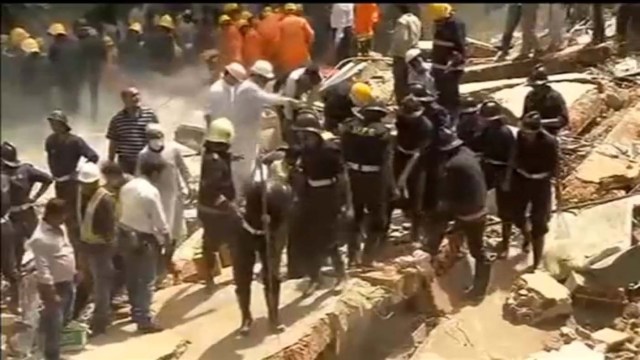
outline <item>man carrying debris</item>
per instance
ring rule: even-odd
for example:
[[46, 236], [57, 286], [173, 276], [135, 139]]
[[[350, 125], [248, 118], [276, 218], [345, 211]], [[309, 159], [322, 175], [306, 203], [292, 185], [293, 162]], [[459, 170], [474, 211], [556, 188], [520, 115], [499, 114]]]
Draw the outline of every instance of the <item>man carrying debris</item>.
[[414, 48], [406, 52], [405, 58], [408, 68], [408, 75], [407, 82], [408, 84], [417, 83], [422, 84], [428, 91], [433, 92], [435, 91], [435, 86], [433, 77], [431, 75], [432, 70], [431, 65], [424, 61], [422, 57], [422, 49]]
[[370, 265], [383, 244], [385, 237], [387, 209], [390, 190], [393, 188], [393, 173], [391, 167], [391, 135], [389, 130], [381, 121], [389, 112], [381, 102], [373, 102], [359, 109], [356, 115], [348, 120], [340, 126], [341, 143], [344, 160], [348, 170], [354, 215], [353, 228], [349, 243], [349, 263], [353, 265], [357, 264], [360, 253], [360, 234], [364, 236], [365, 244], [362, 259], [363, 265]]
[[236, 292], [242, 316], [242, 321], [240, 331], [241, 335], [248, 335], [253, 321], [250, 310], [251, 290], [256, 253], [258, 253], [262, 267], [262, 276], [270, 328], [272, 332], [278, 333], [284, 331], [284, 327], [280, 322], [279, 316], [280, 278], [279, 274], [282, 251], [286, 242], [288, 224], [293, 198], [292, 189], [286, 181], [286, 174], [278, 174], [281, 167], [281, 161], [276, 161], [268, 169], [266, 165], [258, 164], [262, 169], [255, 167], [253, 177], [245, 186], [246, 207], [242, 215], [242, 225], [239, 230], [232, 247], [233, 261], [233, 272], [236, 285]]
[[408, 67], [405, 58], [407, 51], [413, 48], [417, 48], [422, 34], [422, 25], [420, 19], [410, 11], [410, 5], [402, 4], [397, 5], [397, 8], [402, 14], [396, 22], [393, 32], [393, 36], [391, 45], [390, 54], [393, 58], [393, 67], [394, 89], [395, 98], [398, 103], [409, 93], [408, 86]]
[[[151, 123], [147, 125], [146, 134], [148, 143], [138, 156], [138, 165], [151, 159], [164, 162], [166, 166], [158, 177], [153, 183], [160, 193], [161, 201], [167, 222], [169, 226], [171, 237], [171, 241], [165, 244], [165, 253], [158, 266], [158, 283], [161, 283], [167, 272], [173, 269], [171, 260], [179, 239], [183, 236], [184, 206], [183, 188], [186, 187], [187, 199], [192, 197], [189, 185], [191, 175], [175, 142], [166, 140], [160, 124]], [[178, 274], [173, 273], [175, 282]]]
[[234, 122], [235, 118], [235, 112], [236, 108], [235, 104], [238, 85], [247, 78], [246, 69], [239, 63], [235, 62], [225, 66], [223, 73], [221, 78], [212, 84], [209, 90], [209, 102], [205, 119], [207, 128], [209, 127], [212, 120], [219, 118], [227, 118]]
[[[558, 143], [556, 139], [544, 130], [541, 115], [535, 111], [526, 114], [523, 118], [516, 140], [516, 146], [504, 184], [507, 191], [511, 190], [513, 224], [521, 230], [524, 238], [523, 251], [528, 252], [529, 246], [533, 244], [533, 262], [532, 271], [539, 267], [543, 251], [545, 235], [548, 231], [548, 223], [551, 215], [552, 195], [551, 181], [557, 174], [559, 158]], [[530, 205], [529, 217], [527, 222], [527, 209]]]
[[305, 126], [310, 123], [317, 123], [319, 119], [311, 112], [304, 112], [298, 116], [294, 129], [300, 138], [301, 148], [299, 154], [299, 160], [305, 183], [300, 195], [295, 219], [296, 237], [290, 241], [304, 242], [303, 257], [306, 261], [306, 274], [311, 279], [304, 292], [306, 296], [314, 293], [320, 286], [321, 276], [320, 271], [323, 260], [329, 255], [337, 276], [336, 288], [342, 284], [346, 276], [343, 261], [338, 251], [337, 236], [337, 227], [340, 210], [344, 202], [344, 170], [339, 147], [333, 140], [334, 136], [318, 127]]
[[361, 82], [353, 82], [346, 80], [331, 86], [324, 91], [322, 95], [324, 104], [324, 126], [327, 131], [336, 132], [339, 125], [349, 118], [354, 117], [353, 109], [365, 106], [373, 100], [372, 89], [368, 84]]
[[436, 211], [430, 218], [430, 224], [426, 251], [434, 257], [438, 255], [438, 251], [447, 229], [448, 221], [455, 220], [454, 229], [462, 232], [466, 240], [470, 252], [475, 261], [475, 267], [473, 283], [465, 292], [469, 300], [479, 301], [484, 297], [490, 276], [491, 265], [484, 248], [483, 238], [486, 219], [486, 186], [480, 163], [473, 152], [463, 145], [462, 141], [450, 129], [442, 129], [439, 135], [441, 141], [438, 148], [443, 158], [443, 169], [441, 175], [441, 190], [438, 194]]
[[448, 110], [453, 118], [457, 119], [460, 99], [459, 86], [463, 74], [466, 57], [466, 27], [464, 23], [455, 17], [452, 9], [449, 4], [429, 4], [430, 10], [433, 15], [434, 23], [434, 28], [432, 58], [432, 75], [434, 79], [439, 104]]
[[514, 150], [515, 146], [515, 137], [513, 133], [506, 123], [501, 107], [496, 101], [485, 101], [480, 107], [479, 114], [485, 124], [477, 139], [478, 149], [482, 157], [482, 165], [488, 190], [495, 189], [495, 195], [498, 212], [498, 216], [502, 222], [502, 241], [499, 248], [498, 255], [499, 258], [508, 258], [509, 242], [512, 230], [511, 211], [510, 204], [512, 195], [503, 187], [505, 179], [510, 155]]
[[555, 136], [569, 123], [568, 110], [563, 96], [548, 84], [548, 77], [543, 67], [536, 67], [529, 78], [528, 82], [532, 89], [526, 96], [524, 102], [523, 114], [527, 114], [533, 111], [538, 112], [542, 119], [542, 126], [546, 131]]
[[236, 191], [234, 186], [231, 163], [233, 159], [229, 150], [235, 133], [233, 124], [228, 118], [218, 118], [211, 122], [205, 139], [198, 198], [198, 217], [201, 221], [203, 226], [203, 252], [207, 273], [206, 283], [207, 291], [212, 292], [215, 285], [213, 273], [221, 268], [218, 252], [221, 245], [231, 239], [235, 233], [238, 220], [238, 209], [235, 203], [236, 197]]
[[77, 113], [80, 105], [79, 100], [82, 75], [82, 54], [77, 40], [69, 36], [63, 24], [55, 23], [49, 27], [48, 32], [54, 39], [54, 43], [50, 46], [48, 55], [51, 63], [55, 71], [53, 71], [54, 83], [57, 87], [59, 96], [62, 100], [62, 106], [65, 111], [69, 113]]

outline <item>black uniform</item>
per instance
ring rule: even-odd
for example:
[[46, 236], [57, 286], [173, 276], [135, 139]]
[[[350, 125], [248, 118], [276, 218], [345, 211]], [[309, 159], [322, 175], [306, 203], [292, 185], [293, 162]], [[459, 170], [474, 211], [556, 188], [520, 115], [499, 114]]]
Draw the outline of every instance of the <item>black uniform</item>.
[[83, 67], [82, 69], [84, 78], [88, 82], [91, 100], [91, 117], [94, 122], [97, 118], [98, 104], [98, 93], [100, 81], [107, 58], [107, 51], [106, 44], [94, 28], [85, 28], [86, 34], [82, 34], [79, 41], [82, 58]]
[[54, 84], [58, 87], [62, 97], [63, 106], [63, 110], [68, 113], [76, 113], [79, 109], [79, 99], [82, 76], [82, 64], [80, 47], [77, 40], [71, 38], [58, 36], [55, 41], [50, 47], [48, 56], [54, 70], [53, 75]]
[[[262, 274], [269, 319], [273, 327], [279, 325], [279, 318], [278, 313], [280, 289], [280, 278], [279, 274], [281, 254], [286, 242], [288, 223], [293, 197], [291, 187], [287, 184], [268, 179], [266, 184], [255, 180], [245, 186], [246, 205], [242, 220], [242, 226], [238, 227], [238, 233], [232, 245], [233, 265], [233, 271], [237, 295], [244, 325], [252, 320], [250, 309], [251, 291], [251, 285], [253, 278], [253, 270], [256, 259], [256, 253], [258, 253], [262, 267]], [[265, 210], [269, 218], [268, 237], [265, 232], [262, 217]], [[264, 198], [267, 202], [266, 207], [262, 207]]]
[[[204, 258], [209, 272], [213, 271], [216, 266], [216, 253], [222, 243], [232, 238], [237, 231], [238, 217], [235, 211], [227, 203], [235, 200], [236, 193], [233, 181], [231, 163], [231, 153], [225, 151], [215, 152], [205, 153], [202, 161], [201, 176], [198, 199], [198, 217], [201, 221], [203, 226], [203, 248]], [[223, 197], [226, 201], [220, 202]]]
[[422, 209], [427, 213], [433, 211], [437, 204], [437, 196], [439, 189], [441, 178], [439, 174], [442, 162], [440, 153], [437, 148], [442, 142], [440, 136], [440, 132], [444, 129], [451, 128], [451, 117], [446, 109], [435, 102], [430, 102], [426, 104], [424, 114], [433, 125], [432, 142], [432, 146], [427, 148], [421, 160], [421, 166], [425, 169], [426, 179], [426, 185], [424, 189]]
[[[380, 121], [384, 114], [370, 113], [365, 106], [362, 110], [364, 118], [354, 117], [346, 121], [341, 128], [341, 140], [344, 158], [348, 171], [354, 211], [354, 230], [349, 243], [349, 253], [351, 261], [360, 252], [359, 235], [362, 227], [367, 224], [364, 254], [365, 261], [369, 262], [382, 244], [385, 234], [387, 219], [387, 209], [390, 190], [391, 170], [390, 162], [391, 148], [391, 137], [389, 129]], [[369, 218], [365, 220], [365, 210]]]
[[144, 48], [144, 42], [141, 35], [134, 31], [129, 31], [125, 39], [120, 42], [118, 46], [118, 59], [121, 68], [129, 74], [132, 75], [138, 74], [144, 71], [147, 64], [147, 54]]
[[[432, 60], [432, 74], [438, 94], [438, 102], [448, 110], [455, 116], [458, 110], [460, 94], [459, 93], [459, 86], [463, 72], [466, 50], [466, 29], [465, 24], [452, 15], [447, 18], [435, 22], [433, 41]], [[448, 64], [449, 70], [445, 71]]]
[[1, 174], [1, 216], [0, 220], [1, 224], [1, 269], [3, 277], [10, 283], [10, 292], [11, 302], [16, 306], [18, 302], [19, 276], [18, 267], [16, 263], [16, 247], [18, 243], [17, 239], [17, 235], [11, 221], [9, 211], [11, 204], [10, 197], [10, 192], [11, 182], [9, 176], [5, 174]]
[[332, 132], [336, 131], [339, 125], [347, 119], [353, 117], [354, 115], [352, 110], [355, 106], [350, 97], [351, 85], [349, 81], [343, 81], [326, 89], [324, 96], [324, 125], [325, 129]]
[[485, 125], [483, 120], [478, 113], [477, 108], [467, 109], [462, 108], [458, 117], [458, 121], [456, 125], [456, 131], [459, 137], [467, 147], [477, 153], [481, 151], [478, 138], [482, 131]]
[[175, 57], [175, 44], [173, 35], [165, 30], [161, 29], [149, 35], [145, 44], [147, 55], [151, 69], [157, 72], [167, 75], [171, 73]]
[[22, 94], [30, 98], [34, 101], [33, 105], [38, 107], [42, 112], [51, 110], [51, 103], [52, 69], [48, 60], [45, 56], [39, 53], [33, 53], [24, 57], [21, 64], [20, 79], [22, 90]]
[[[536, 87], [527, 94], [525, 98], [524, 105], [523, 114], [527, 114], [533, 111], [537, 111], [543, 120], [543, 126], [550, 134], [555, 135], [569, 123], [568, 111], [565, 100], [561, 94], [547, 85]], [[545, 124], [544, 120], [558, 119], [555, 124]]]

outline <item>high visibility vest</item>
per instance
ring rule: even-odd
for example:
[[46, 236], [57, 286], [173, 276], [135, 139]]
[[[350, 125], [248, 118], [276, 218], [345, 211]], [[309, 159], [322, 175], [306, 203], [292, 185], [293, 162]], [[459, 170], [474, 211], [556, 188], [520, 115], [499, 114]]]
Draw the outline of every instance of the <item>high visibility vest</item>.
[[100, 187], [93, 195], [89, 201], [85, 210], [84, 217], [82, 218], [81, 229], [81, 240], [86, 243], [92, 244], [96, 244], [105, 243], [105, 239], [101, 236], [93, 232], [93, 224], [94, 214], [97, 207], [101, 200], [106, 196], [111, 194], [107, 190], [102, 187]]

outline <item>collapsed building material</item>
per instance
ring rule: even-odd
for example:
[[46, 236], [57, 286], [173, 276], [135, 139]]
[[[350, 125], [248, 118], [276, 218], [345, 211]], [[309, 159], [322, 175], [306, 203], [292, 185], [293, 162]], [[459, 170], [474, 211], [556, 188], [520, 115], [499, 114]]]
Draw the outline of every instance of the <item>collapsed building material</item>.
[[511, 321], [518, 324], [536, 324], [542, 321], [570, 314], [572, 310], [569, 290], [559, 283], [545, 272], [537, 271], [533, 273], [522, 275], [513, 285], [509, 296], [503, 307], [505, 317]]
[[605, 355], [588, 347], [586, 344], [580, 341], [575, 341], [567, 345], [562, 346], [560, 349], [553, 351], [538, 352], [529, 356], [526, 360], [565, 360], [570, 359], [593, 360], [605, 360]]
[[591, 335], [591, 339], [596, 345], [603, 344], [605, 349], [608, 351], [620, 346], [627, 341], [631, 339], [631, 335], [626, 333], [608, 328], [604, 328], [592, 334]]

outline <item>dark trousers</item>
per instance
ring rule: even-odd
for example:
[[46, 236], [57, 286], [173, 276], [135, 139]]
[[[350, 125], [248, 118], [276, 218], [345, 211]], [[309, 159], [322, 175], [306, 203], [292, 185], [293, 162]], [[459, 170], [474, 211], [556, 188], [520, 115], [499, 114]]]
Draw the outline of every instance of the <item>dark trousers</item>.
[[[406, 217], [410, 219], [412, 228], [412, 241], [417, 241], [419, 234], [419, 229], [422, 225], [420, 220], [423, 210], [423, 206], [422, 202], [423, 198], [426, 174], [419, 160], [409, 174], [406, 181], [406, 192], [400, 194], [401, 197], [388, 206], [387, 227], [390, 225], [391, 216], [394, 208], [402, 209]], [[412, 156], [408, 154], [395, 150], [393, 158], [393, 166], [394, 178], [398, 181]]]
[[448, 110], [453, 118], [457, 118], [460, 102], [460, 96], [459, 87], [463, 72], [458, 70], [445, 72], [440, 69], [433, 69], [432, 72], [435, 87], [438, 93], [438, 97], [437, 102], [446, 109]]
[[99, 70], [90, 71], [87, 78], [88, 82], [88, 86], [90, 95], [90, 103], [91, 109], [90, 107], [91, 120], [95, 122], [97, 119], [98, 112], [99, 94], [99, 90], [100, 80], [102, 73], [102, 69], [97, 69]]
[[134, 175], [137, 167], [137, 158], [130, 158], [119, 156], [117, 158], [117, 162], [121, 167], [124, 172], [129, 174]]
[[19, 269], [22, 263], [22, 259], [25, 251], [25, 243], [31, 236], [35, 230], [38, 224], [38, 219], [35, 211], [33, 207], [31, 207], [24, 210], [12, 212], [10, 216], [11, 222], [15, 231], [17, 236], [15, 238], [16, 241], [14, 250], [15, 254], [16, 267]]
[[66, 207], [68, 211], [68, 215], [65, 222], [69, 238], [75, 248], [78, 244], [80, 236], [80, 229], [77, 214], [79, 183], [75, 180], [67, 180], [69, 181], [55, 182], [54, 186], [56, 197], [63, 199], [66, 203]]
[[216, 254], [219, 250], [221, 245], [226, 243], [228, 244], [233, 242], [238, 233], [239, 219], [235, 213], [221, 211], [218, 213], [209, 213], [201, 211], [198, 216], [203, 226], [203, 255], [208, 272], [208, 276], [212, 276], [214, 268], [222, 264], [217, 264], [217, 259]]
[[[343, 60], [351, 56], [351, 51], [353, 38], [353, 34], [352, 27], [348, 27], [343, 30], [343, 35], [342, 37], [336, 46], [336, 64]], [[332, 29], [332, 39], [336, 39], [335, 38], [337, 31], [336, 29]]]
[[256, 260], [256, 253], [259, 257], [262, 267], [262, 277], [269, 318], [277, 321], [280, 290], [280, 278], [279, 273], [281, 256], [286, 240], [285, 232], [287, 227], [283, 225], [281, 230], [276, 232], [270, 238], [269, 250], [267, 252], [267, 243], [265, 235], [255, 235], [243, 228], [239, 229], [239, 233], [231, 248], [232, 252], [233, 272], [238, 300], [243, 319], [250, 319], [251, 286], [253, 278], [253, 270]]
[[529, 220], [531, 225], [531, 235], [533, 239], [540, 238], [544, 236], [548, 231], [548, 223], [550, 219], [552, 198], [551, 180], [535, 180], [526, 178], [518, 173], [514, 172], [510, 188], [515, 190], [511, 192], [513, 204], [513, 219], [514, 225], [520, 229], [527, 229], [526, 211], [528, 206], [531, 205]]
[[62, 331], [64, 327], [71, 320], [71, 316], [75, 294], [75, 287], [73, 282], [69, 281], [61, 282], [55, 284], [55, 290], [61, 301], [57, 304], [48, 303], [44, 302], [44, 307], [41, 312], [40, 325], [40, 331], [43, 335], [44, 355], [45, 360], [60, 360], [60, 343]]
[[10, 286], [9, 291], [11, 300], [14, 304], [18, 304], [18, 295], [20, 275], [16, 261], [16, 252], [15, 248], [19, 242], [17, 234], [10, 220], [8, 219], [1, 224], [1, 238], [0, 236], [1, 251], [0, 255], [1, 259], [1, 269], [3, 277], [9, 282]]
[[513, 36], [515, 30], [519, 24], [522, 14], [522, 4], [508, 4], [507, 11], [507, 17], [505, 27], [502, 37], [501, 42], [501, 46], [500, 50], [503, 52], [508, 53], [511, 48]]
[[368, 56], [370, 53], [373, 47], [373, 40], [372, 38], [369, 38], [365, 39], [361, 39], [357, 40], [357, 52], [359, 56]]
[[396, 103], [400, 103], [409, 93], [408, 86], [408, 67], [403, 57], [393, 57], [392, 69], [392, 73], [394, 81], [394, 94], [396, 99]]
[[113, 264], [113, 257], [115, 250], [114, 246], [103, 244], [90, 244], [80, 243], [79, 250], [84, 258], [85, 265], [83, 283], [78, 286], [76, 311], [80, 310], [88, 304], [89, 294], [91, 294], [95, 307], [91, 323], [92, 327], [99, 328], [105, 327], [110, 323], [111, 301], [114, 289], [115, 276], [115, 272]]
[[78, 112], [80, 103], [79, 96], [80, 98], [80, 84], [75, 81], [62, 81], [58, 87], [62, 101], [62, 107], [65, 112], [69, 114], [75, 114]]
[[506, 166], [483, 163], [482, 165], [486, 183], [487, 185], [487, 190], [495, 189], [495, 193], [498, 216], [503, 222], [511, 222], [512, 216], [512, 196], [509, 191], [504, 191], [502, 184], [506, 171]]

